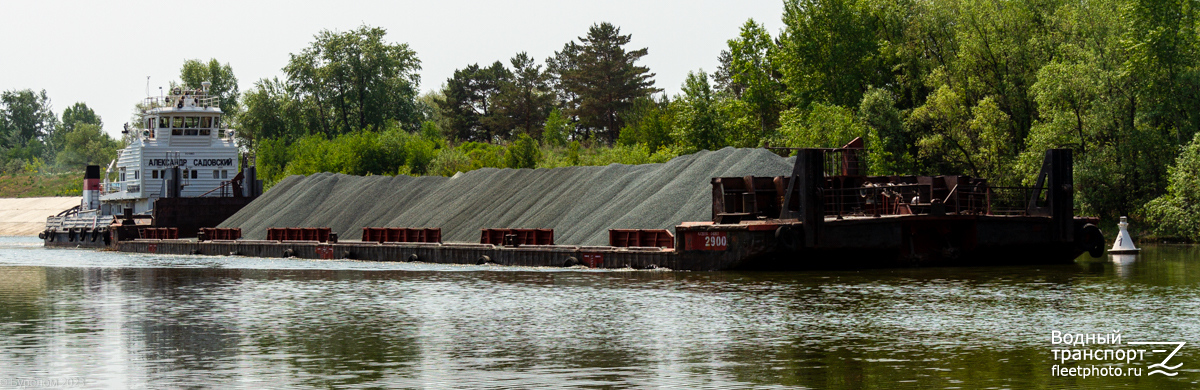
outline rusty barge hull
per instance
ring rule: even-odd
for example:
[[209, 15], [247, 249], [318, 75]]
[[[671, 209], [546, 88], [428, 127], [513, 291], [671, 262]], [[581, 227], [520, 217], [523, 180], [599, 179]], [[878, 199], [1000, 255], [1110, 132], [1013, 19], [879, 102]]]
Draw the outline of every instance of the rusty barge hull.
[[118, 243], [114, 249], [124, 252], [181, 255], [232, 255], [269, 258], [331, 259], [345, 259], [392, 262], [413, 262], [473, 265], [489, 264], [534, 267], [556, 267], [583, 266], [592, 268], [675, 269], [716, 269], [717, 264], [695, 264], [681, 258], [676, 252], [657, 248], [623, 248], [556, 245], [509, 247], [487, 244], [449, 243], [445, 244], [352, 242], [324, 243], [313, 241], [284, 242], [259, 240], [194, 241], [190, 240], [150, 240], [138, 239]]
[[[218, 240], [210, 241], [137, 239], [115, 243], [113, 248], [123, 252], [180, 255], [250, 256], [268, 258], [331, 259], [473, 265], [484, 264], [532, 267], [561, 267], [580, 266], [611, 269], [665, 269], [695, 271], [746, 270], [792, 270], [1041, 264], [1069, 263], [1086, 251], [1080, 245], [1054, 240], [1049, 218], [985, 216], [918, 216], [833, 220], [825, 221], [816, 245], [806, 245], [804, 223], [778, 221], [753, 224], [722, 224], [679, 226], [674, 249], [652, 247], [628, 248], [605, 246], [532, 245], [513, 246], [463, 243], [403, 243], [240, 240]], [[1081, 228], [1094, 220], [1079, 218], [1073, 223]]]

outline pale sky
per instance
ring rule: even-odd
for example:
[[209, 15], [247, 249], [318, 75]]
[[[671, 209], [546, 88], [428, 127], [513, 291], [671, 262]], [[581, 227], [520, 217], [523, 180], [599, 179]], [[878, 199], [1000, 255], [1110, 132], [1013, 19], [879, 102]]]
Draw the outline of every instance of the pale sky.
[[106, 131], [116, 136], [132, 115], [134, 105], [146, 96], [148, 75], [150, 96], [177, 78], [185, 59], [216, 59], [231, 66], [244, 94], [260, 78], [284, 77], [281, 70], [292, 54], [308, 46], [320, 30], [346, 31], [364, 24], [387, 29], [386, 41], [409, 44], [422, 62], [420, 91], [438, 89], [456, 70], [473, 63], [488, 64], [500, 59], [508, 67], [508, 58], [524, 50], [541, 64], [569, 41], [585, 35], [591, 24], [610, 21], [633, 39], [626, 49], [648, 48], [649, 52], [640, 62], [656, 74], [654, 85], [675, 96], [688, 72], [703, 69], [710, 73], [717, 68], [717, 56], [747, 19], [753, 18], [774, 35], [780, 32], [783, 0], [702, 1], [567, 1], [535, 0], [506, 2], [449, 0], [417, 2], [403, 1], [295, 1], [269, 2], [245, 1], [20, 1], [0, 1], [0, 91], [25, 89], [46, 90], [57, 115], [76, 102], [84, 102], [102, 117]]

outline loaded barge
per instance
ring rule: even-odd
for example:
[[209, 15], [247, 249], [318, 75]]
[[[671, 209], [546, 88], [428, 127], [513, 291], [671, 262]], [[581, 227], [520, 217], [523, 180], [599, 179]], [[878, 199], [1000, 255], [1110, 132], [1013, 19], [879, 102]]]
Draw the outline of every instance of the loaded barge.
[[182, 239], [168, 227], [136, 228], [132, 219], [116, 218], [113, 225], [131, 226], [110, 243], [114, 250], [141, 253], [370, 260], [460, 264], [490, 264], [543, 267], [571, 267], [694, 270], [780, 270], [933, 266], [962, 266], [1069, 263], [1086, 251], [1096, 258], [1103, 254], [1105, 241], [1095, 218], [1073, 216], [1072, 151], [1064, 149], [1048, 150], [1034, 187], [993, 187], [984, 179], [965, 176], [866, 176], [863, 165], [865, 149], [859, 139], [840, 149], [800, 149], [790, 176], [712, 178], [712, 220], [679, 224], [673, 235], [665, 230], [610, 230], [610, 246], [554, 245], [552, 229], [481, 229], [479, 243], [443, 243], [439, 228], [364, 227], [362, 241], [340, 242], [329, 228], [268, 228], [267, 240], [243, 240], [239, 229], [200, 229], [196, 239]]

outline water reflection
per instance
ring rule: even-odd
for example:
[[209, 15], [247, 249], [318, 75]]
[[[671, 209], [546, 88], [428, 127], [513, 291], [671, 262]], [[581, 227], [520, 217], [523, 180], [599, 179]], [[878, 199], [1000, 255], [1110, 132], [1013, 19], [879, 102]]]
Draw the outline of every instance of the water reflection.
[[[0, 241], [0, 377], [82, 377], [90, 387], [422, 387], [445, 388], [618, 387], [726, 388], [730, 387], [873, 388], [1029, 388], [1118, 387], [1193, 388], [1200, 377], [1200, 328], [1194, 320], [1200, 309], [1195, 247], [1147, 247], [1136, 261], [1118, 264], [1106, 258], [1064, 266], [780, 273], [597, 272], [573, 270], [210, 257], [128, 255], [108, 252], [45, 249], [19, 241]], [[1175, 362], [1184, 364], [1177, 378], [1068, 378], [1052, 376], [1051, 330], [1074, 332], [1122, 331], [1125, 341], [1189, 341]]]

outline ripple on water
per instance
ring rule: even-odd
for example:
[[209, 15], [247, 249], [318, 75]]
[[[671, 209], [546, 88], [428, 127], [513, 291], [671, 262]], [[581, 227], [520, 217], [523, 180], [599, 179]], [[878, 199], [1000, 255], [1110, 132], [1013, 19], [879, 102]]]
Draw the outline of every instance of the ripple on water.
[[[952, 387], [1118, 387], [1129, 383], [1110, 378], [1080, 383], [1050, 376], [1052, 330], [1075, 332], [1123, 332], [1124, 341], [1199, 340], [1200, 281], [1189, 251], [1149, 248], [1140, 263], [1122, 266], [1097, 261], [1065, 266], [776, 273], [713, 273], [614, 271], [227, 257], [138, 255], [86, 250], [44, 249], [29, 240], [0, 239], [0, 377], [52, 372], [85, 378], [92, 387], [182, 387], [200, 384], [227, 387], [449, 387], [482, 388], [577, 387], [775, 388]], [[1182, 377], [1145, 379], [1137, 383], [1165, 388], [1190, 388], [1197, 377], [1199, 351], [1189, 344], [1182, 355]]]

